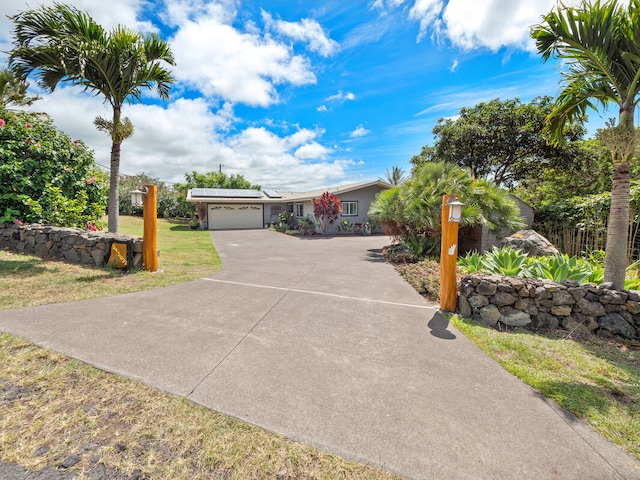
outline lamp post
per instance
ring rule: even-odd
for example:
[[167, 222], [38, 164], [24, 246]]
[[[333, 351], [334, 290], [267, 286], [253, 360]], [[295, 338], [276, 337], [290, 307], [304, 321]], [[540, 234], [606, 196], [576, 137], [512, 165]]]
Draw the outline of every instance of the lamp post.
[[143, 190], [134, 190], [130, 192], [131, 198], [131, 202], [133, 206], [142, 206], [143, 210], [143, 265], [144, 269], [153, 272], [158, 271], [157, 234], [157, 186], [153, 185], [145, 185]]
[[440, 265], [440, 310], [447, 312], [455, 312], [457, 308], [457, 292], [456, 269], [458, 246], [458, 225], [461, 219], [463, 203], [459, 202], [457, 195], [444, 195], [443, 199], [441, 219], [442, 229]]

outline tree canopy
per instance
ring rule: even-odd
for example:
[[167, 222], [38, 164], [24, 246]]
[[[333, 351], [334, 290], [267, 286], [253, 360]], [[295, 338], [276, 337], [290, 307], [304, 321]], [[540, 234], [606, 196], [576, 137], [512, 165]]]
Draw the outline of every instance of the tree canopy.
[[[419, 165], [425, 162], [438, 162], [442, 161], [469, 168], [475, 177], [491, 179], [495, 184], [509, 187], [541, 168], [563, 166], [575, 161], [576, 152], [571, 143], [553, 146], [549, 144], [543, 130], [545, 118], [552, 110], [551, 97], [539, 97], [528, 103], [522, 103], [519, 99], [503, 100], [497, 99], [468, 108], [462, 108], [456, 118], [440, 118], [434, 128], [435, 142], [433, 147], [425, 146], [420, 154], [411, 159], [412, 164]], [[583, 135], [584, 129], [578, 125], [573, 125], [566, 133], [567, 140], [577, 140]]]

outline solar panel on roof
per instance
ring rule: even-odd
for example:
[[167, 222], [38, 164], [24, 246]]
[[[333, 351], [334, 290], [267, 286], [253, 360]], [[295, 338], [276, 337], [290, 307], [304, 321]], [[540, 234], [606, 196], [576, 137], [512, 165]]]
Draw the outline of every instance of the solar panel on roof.
[[282, 195], [276, 191], [274, 190], [263, 190], [264, 194], [265, 194], [270, 198], [282, 198]]
[[193, 188], [191, 194], [192, 198], [195, 197], [220, 198], [259, 198], [262, 196], [261, 191], [249, 189], [229, 189], [207, 188]]

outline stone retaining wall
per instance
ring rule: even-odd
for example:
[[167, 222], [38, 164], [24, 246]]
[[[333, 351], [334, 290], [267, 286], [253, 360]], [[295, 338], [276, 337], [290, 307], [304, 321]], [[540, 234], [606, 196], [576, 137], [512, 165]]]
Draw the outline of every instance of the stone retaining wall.
[[126, 244], [129, 258], [129, 264], [135, 268], [142, 268], [142, 237], [90, 231], [77, 228], [66, 228], [40, 225], [36, 224], [26, 225], [0, 224], [0, 248], [8, 249], [20, 253], [34, 254], [42, 258], [64, 259], [71, 262], [94, 266], [103, 266], [108, 262], [112, 244], [117, 243]]
[[469, 275], [462, 278], [459, 287], [458, 312], [461, 316], [482, 321], [493, 326], [499, 324], [522, 327], [533, 330], [544, 328], [562, 328], [584, 334], [597, 334], [603, 336], [618, 335], [631, 339], [640, 337], [640, 292], [614, 290], [607, 285], [579, 284], [574, 281], [566, 280], [560, 283], [544, 280], [516, 277], [503, 277], [491, 275]]

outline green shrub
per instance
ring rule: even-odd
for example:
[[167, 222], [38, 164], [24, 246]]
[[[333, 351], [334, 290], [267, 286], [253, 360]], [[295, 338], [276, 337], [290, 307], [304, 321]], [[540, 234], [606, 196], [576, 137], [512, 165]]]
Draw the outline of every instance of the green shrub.
[[101, 171], [95, 163], [92, 151], [81, 141], [73, 139], [54, 127], [49, 117], [40, 113], [15, 112], [0, 107], [0, 223], [19, 221], [27, 223], [42, 223], [60, 226], [85, 228], [89, 225], [95, 225], [105, 213], [108, 193], [108, 175]]

